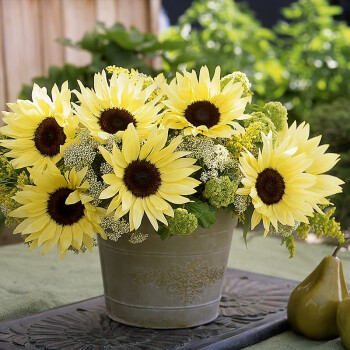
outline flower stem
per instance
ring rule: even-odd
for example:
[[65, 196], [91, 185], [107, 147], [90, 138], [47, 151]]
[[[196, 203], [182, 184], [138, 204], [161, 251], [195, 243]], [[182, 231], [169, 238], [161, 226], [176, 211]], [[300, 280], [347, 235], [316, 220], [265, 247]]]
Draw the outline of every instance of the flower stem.
[[341, 248], [342, 247], [347, 245], [350, 244], [350, 238], [346, 240], [341, 244], [339, 244], [335, 250], [332, 255], [333, 257], [337, 257], [337, 255], [338, 253]]

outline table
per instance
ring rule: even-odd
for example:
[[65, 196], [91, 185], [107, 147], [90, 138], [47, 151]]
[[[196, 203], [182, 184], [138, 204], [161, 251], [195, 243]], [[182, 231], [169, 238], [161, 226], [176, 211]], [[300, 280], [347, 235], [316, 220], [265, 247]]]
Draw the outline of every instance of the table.
[[[4, 320], [17, 317], [94, 297], [103, 294], [99, 262], [98, 250], [81, 256], [70, 255], [61, 262], [54, 251], [41, 258], [40, 250], [29, 252], [21, 245], [0, 247], [0, 319]], [[241, 232], [236, 232], [234, 237], [228, 265], [243, 270], [291, 279], [300, 280], [306, 277], [325, 256], [332, 253], [333, 247], [323, 244], [308, 245], [297, 242], [296, 258], [289, 260], [287, 251], [280, 245], [280, 241], [274, 237], [263, 238], [257, 234], [249, 234], [248, 239], [248, 250], [243, 242]], [[250, 347], [249, 349], [269, 350], [274, 349], [342, 349], [339, 339], [328, 342], [311, 341], [297, 335], [289, 330]], [[346, 280], [350, 282], [350, 254], [342, 253], [340, 255], [343, 261]]]
[[221, 350], [225, 349], [238, 350], [280, 333], [288, 328], [286, 313], [286, 305], [290, 294], [298, 282], [232, 269], [227, 269], [218, 318], [212, 322], [201, 326], [183, 329], [161, 330], [132, 327], [110, 320], [106, 315], [104, 297], [98, 297], [29, 316], [24, 317], [13, 320], [0, 322], [0, 349], [5, 350], [33, 350], [42, 346], [51, 350], [72, 349], [86, 349], [95, 350], [112, 348], [116, 350], [129, 349], [137, 350], [148, 349], [161, 349], [174, 350], [180, 348], [184, 350], [207, 349]]

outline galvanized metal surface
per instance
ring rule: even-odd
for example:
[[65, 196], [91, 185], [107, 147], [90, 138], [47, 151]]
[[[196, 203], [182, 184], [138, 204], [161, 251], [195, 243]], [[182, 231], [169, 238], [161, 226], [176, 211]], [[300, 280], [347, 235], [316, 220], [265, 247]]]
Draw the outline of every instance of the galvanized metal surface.
[[114, 320], [129, 325], [148, 328], [166, 329], [177, 328], [187, 328], [207, 323], [217, 318], [224, 276], [231, 244], [232, 234], [237, 222], [226, 211], [222, 210], [217, 213], [217, 222], [208, 228], [199, 228], [189, 236], [173, 236], [167, 240], [162, 240], [147, 220], [141, 225], [140, 230], [143, 234], [149, 234], [148, 239], [140, 244], [131, 244], [126, 236], [122, 236], [117, 242], [99, 239], [99, 246], [106, 301], [106, 313]]

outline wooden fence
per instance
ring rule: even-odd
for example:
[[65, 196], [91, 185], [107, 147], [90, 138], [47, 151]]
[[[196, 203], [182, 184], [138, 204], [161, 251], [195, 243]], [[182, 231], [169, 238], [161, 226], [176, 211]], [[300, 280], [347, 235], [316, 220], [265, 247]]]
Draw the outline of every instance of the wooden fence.
[[65, 37], [76, 41], [80, 39], [86, 31], [93, 29], [96, 21], [104, 22], [107, 26], [120, 22], [127, 26], [133, 25], [144, 32], [158, 33], [158, 18], [161, 4], [161, 0], [0, 0], [0, 111], [6, 109], [6, 102], [15, 102], [15, 101], [23, 83], [29, 83], [33, 77], [46, 75], [49, 65], [61, 65], [66, 62], [78, 65], [84, 65], [88, 63], [90, 58], [88, 53], [78, 51], [71, 48], [66, 48], [56, 42], [56, 39]]

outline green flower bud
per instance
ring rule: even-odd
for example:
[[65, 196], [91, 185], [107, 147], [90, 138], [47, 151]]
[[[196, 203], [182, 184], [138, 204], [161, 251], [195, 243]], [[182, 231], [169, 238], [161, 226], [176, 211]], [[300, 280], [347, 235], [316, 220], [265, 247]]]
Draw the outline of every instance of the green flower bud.
[[238, 184], [231, 181], [228, 176], [220, 176], [222, 177], [212, 179], [207, 182], [203, 194], [205, 198], [207, 198], [212, 205], [218, 208], [222, 207], [226, 207], [234, 201], [235, 193], [237, 189]]
[[270, 102], [265, 104], [262, 110], [263, 113], [268, 117], [269, 117], [275, 126], [277, 131], [281, 131], [286, 125], [287, 127], [287, 109], [279, 102]]
[[263, 133], [267, 135], [271, 130], [273, 134], [277, 133], [275, 125], [270, 118], [265, 115], [264, 113], [260, 112], [254, 112], [251, 114], [251, 118], [244, 120], [244, 127], [247, 128], [254, 123], [258, 123], [260, 124], [260, 128]]
[[221, 78], [220, 84], [221, 86], [221, 90], [232, 80], [235, 82], [233, 83], [240, 82], [241, 82], [244, 89], [244, 95], [250, 95], [251, 93], [250, 88], [251, 90], [251, 84], [248, 79], [245, 73], [238, 71], [236, 71]]
[[175, 235], [180, 235], [185, 236], [191, 234], [198, 226], [198, 221], [195, 215], [191, 213], [188, 213], [187, 209], [178, 208], [174, 210], [174, 217], [169, 219], [168, 220], [168, 228], [170, 232], [171, 233]]
[[[246, 131], [245, 136], [253, 145], [258, 146], [262, 143], [262, 133], [266, 135], [268, 134], [270, 130], [269, 128], [264, 122], [260, 121], [253, 122], [255, 123], [250, 124], [248, 128], [246, 128]], [[272, 133], [273, 142], [274, 141], [275, 141], [277, 137], [277, 133], [275, 129], [274, 129]]]

